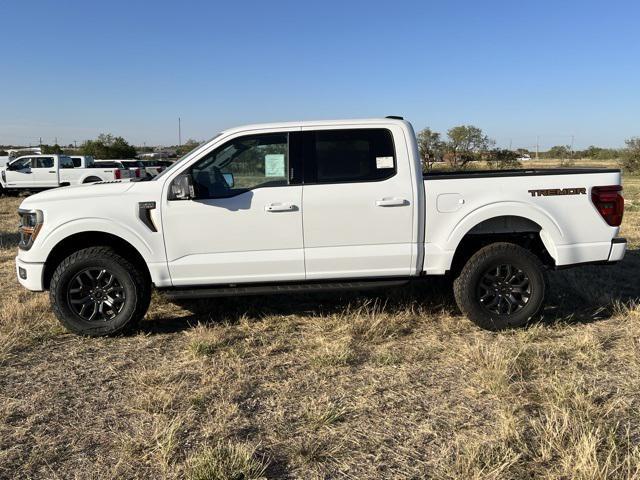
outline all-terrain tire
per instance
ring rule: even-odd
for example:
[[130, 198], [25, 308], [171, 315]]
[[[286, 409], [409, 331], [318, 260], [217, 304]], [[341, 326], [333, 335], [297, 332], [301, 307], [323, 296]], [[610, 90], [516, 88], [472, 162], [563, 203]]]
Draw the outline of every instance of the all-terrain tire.
[[[476, 252], [467, 262], [454, 282], [454, 296], [461, 311], [471, 320], [482, 328], [489, 330], [498, 330], [525, 325], [538, 315], [543, 305], [547, 286], [547, 279], [545, 267], [537, 256], [528, 250], [514, 243], [500, 242], [488, 245]], [[513, 280], [516, 286], [510, 286], [509, 275], [494, 275], [500, 271], [519, 272], [518, 277]], [[491, 283], [491, 288], [486, 287], [496, 276], [495, 285]], [[502, 307], [494, 305], [497, 297]], [[524, 294], [522, 285], [526, 285]]]
[[[151, 285], [145, 274], [137, 267], [110, 247], [104, 246], [95, 246], [76, 251], [61, 261], [54, 272], [50, 284], [50, 299], [55, 314], [63, 326], [74, 333], [86, 336], [103, 336], [121, 333], [133, 329], [143, 317], [148, 309], [151, 297]], [[111, 318], [107, 319], [89, 320], [81, 316], [73, 306], [70, 292], [72, 288], [71, 282], [75, 280], [82, 272], [103, 269], [115, 277], [123, 293], [124, 300], [120, 311]]]

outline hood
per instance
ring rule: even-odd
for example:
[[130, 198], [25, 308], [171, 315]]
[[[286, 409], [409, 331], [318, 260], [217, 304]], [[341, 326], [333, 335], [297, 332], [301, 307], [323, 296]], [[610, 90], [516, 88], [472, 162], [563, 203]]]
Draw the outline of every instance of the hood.
[[102, 182], [55, 188], [32, 195], [26, 198], [21, 204], [21, 208], [34, 208], [38, 205], [42, 205], [50, 202], [65, 200], [89, 201], [94, 198], [124, 194], [135, 186], [135, 182], [110, 181], [112, 182]]

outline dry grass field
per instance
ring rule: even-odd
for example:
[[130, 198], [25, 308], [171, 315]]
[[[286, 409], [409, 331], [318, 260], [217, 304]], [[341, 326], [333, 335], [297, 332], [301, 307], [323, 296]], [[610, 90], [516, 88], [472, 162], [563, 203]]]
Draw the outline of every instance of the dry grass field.
[[136, 335], [88, 340], [67, 333], [56, 323], [46, 296], [19, 289], [14, 271], [18, 198], [0, 198], [0, 478], [101, 479], [105, 478], [232, 479], [269, 478], [514, 478], [640, 478], [640, 176], [624, 179], [627, 204], [622, 232], [631, 242], [625, 261], [610, 267], [586, 267], [551, 273], [552, 291], [542, 321], [525, 329], [496, 333], [481, 331], [457, 312], [447, 281], [435, 280], [408, 291], [239, 298], [189, 304], [185, 310], [155, 295], [150, 311]]

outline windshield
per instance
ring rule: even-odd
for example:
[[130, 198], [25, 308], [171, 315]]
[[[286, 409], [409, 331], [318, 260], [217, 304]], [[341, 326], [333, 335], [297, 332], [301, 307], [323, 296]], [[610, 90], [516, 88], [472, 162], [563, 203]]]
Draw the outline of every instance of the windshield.
[[206, 142], [200, 144], [191, 150], [161, 172], [152, 179], [153, 181], [157, 180], [162, 177], [168, 172], [172, 171], [175, 167], [182, 163], [190, 154], [203, 145], [210, 143], [213, 140], [223, 134], [221, 132], [216, 135]]

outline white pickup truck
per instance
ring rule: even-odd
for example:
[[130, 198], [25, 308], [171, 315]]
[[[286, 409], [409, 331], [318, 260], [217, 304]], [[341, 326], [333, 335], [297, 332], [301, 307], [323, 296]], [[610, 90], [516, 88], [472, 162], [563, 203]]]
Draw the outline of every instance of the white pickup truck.
[[103, 335], [123, 331], [145, 316], [153, 286], [174, 299], [390, 286], [450, 273], [455, 277], [454, 292], [461, 311], [483, 328], [496, 329], [523, 325], [539, 313], [545, 296], [546, 270], [588, 263], [612, 263], [623, 259], [627, 242], [618, 236], [623, 210], [620, 171], [612, 169], [521, 170], [423, 174], [414, 132], [409, 122], [394, 118], [253, 125], [227, 130], [202, 145], [150, 181], [79, 186], [45, 192], [26, 198], [19, 207], [21, 240], [15, 268], [21, 285], [33, 291], [49, 290], [54, 312], [69, 330], [83, 335]]
[[[94, 168], [93, 166], [75, 167], [73, 158], [63, 155], [48, 155], [30, 155], [20, 157], [10, 162], [7, 166], [0, 168], [0, 194], [4, 191], [33, 190], [41, 190], [65, 186], [123, 179], [127, 176], [123, 171], [117, 168]], [[73, 157], [78, 159], [86, 157]]]

